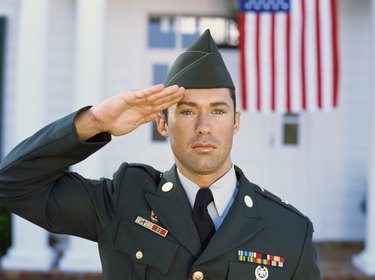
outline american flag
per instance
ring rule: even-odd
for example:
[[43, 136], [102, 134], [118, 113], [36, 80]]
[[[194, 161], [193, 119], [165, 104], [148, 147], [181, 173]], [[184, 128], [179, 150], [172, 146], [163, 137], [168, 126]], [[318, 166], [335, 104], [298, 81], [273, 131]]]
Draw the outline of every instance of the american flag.
[[283, 113], [291, 112], [296, 113], [304, 111], [312, 112], [319, 111], [330, 111], [338, 105], [339, 83], [339, 64], [337, 0], [240, 0], [239, 24], [240, 34], [240, 67], [242, 98], [242, 108], [251, 112], [270, 113], [274, 112]]

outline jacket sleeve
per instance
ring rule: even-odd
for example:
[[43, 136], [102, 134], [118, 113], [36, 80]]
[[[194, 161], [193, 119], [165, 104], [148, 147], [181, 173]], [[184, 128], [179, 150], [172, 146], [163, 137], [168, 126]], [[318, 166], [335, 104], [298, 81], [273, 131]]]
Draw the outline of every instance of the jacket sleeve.
[[107, 222], [111, 202], [109, 197], [111, 192], [112, 181], [107, 179], [97, 180], [88, 180], [68, 170], [70, 166], [85, 159], [110, 141], [110, 135], [105, 133], [98, 135], [86, 142], [80, 142], [74, 124], [74, 120], [79, 111], [52, 123], [43, 128], [16, 146], [0, 164], [0, 205], [14, 213], [50, 231], [71, 234], [94, 240], [99, 227]]
[[320, 272], [317, 263], [317, 253], [315, 248], [312, 243], [313, 227], [311, 222], [307, 217], [307, 228], [304, 245], [302, 251], [298, 266], [293, 276], [292, 280], [316, 280], [321, 279]]

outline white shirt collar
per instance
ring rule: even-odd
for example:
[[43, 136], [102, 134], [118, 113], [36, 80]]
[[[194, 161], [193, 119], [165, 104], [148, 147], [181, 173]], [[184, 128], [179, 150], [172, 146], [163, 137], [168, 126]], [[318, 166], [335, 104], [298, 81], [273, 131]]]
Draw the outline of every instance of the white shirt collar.
[[[220, 178], [210, 186], [213, 195], [215, 207], [219, 216], [222, 216], [228, 205], [235, 193], [237, 184], [237, 180], [233, 164], [231, 168], [224, 176]], [[199, 186], [186, 177], [177, 169], [178, 175], [181, 183], [188, 197], [190, 203], [193, 209], [195, 200], [196, 194], [200, 188]]]

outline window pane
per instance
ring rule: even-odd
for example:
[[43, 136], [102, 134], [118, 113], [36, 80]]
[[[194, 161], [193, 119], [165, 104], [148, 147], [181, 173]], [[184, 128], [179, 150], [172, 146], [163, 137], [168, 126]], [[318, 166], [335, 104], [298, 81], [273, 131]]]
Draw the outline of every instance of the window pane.
[[187, 48], [191, 46], [194, 41], [199, 37], [200, 33], [197, 27], [197, 18], [192, 16], [183, 16], [179, 18], [179, 30], [182, 36], [182, 46], [183, 48]]
[[175, 48], [176, 42], [175, 34], [173, 26], [173, 18], [169, 17], [154, 17], [149, 19], [148, 26], [148, 46], [151, 48]]
[[284, 124], [284, 145], [298, 145], [298, 125], [296, 124]]
[[297, 114], [285, 114], [283, 118], [283, 144], [286, 145], [298, 145], [299, 143], [299, 115]]
[[[155, 64], [151, 67], [153, 67], [153, 84], [156, 84], [163, 83], [167, 73], [168, 69], [168, 64]], [[156, 123], [154, 120], [152, 123], [152, 140], [155, 141], [166, 141], [166, 138], [161, 135], [160, 134], [157, 129]]]
[[163, 83], [168, 71], [169, 66], [167, 65], [169, 64], [154, 64], [153, 67], [153, 84], [156, 84]]
[[199, 34], [197, 33], [193, 34], [183, 34], [182, 37], [182, 44], [183, 48], [187, 48], [191, 46], [199, 37]]

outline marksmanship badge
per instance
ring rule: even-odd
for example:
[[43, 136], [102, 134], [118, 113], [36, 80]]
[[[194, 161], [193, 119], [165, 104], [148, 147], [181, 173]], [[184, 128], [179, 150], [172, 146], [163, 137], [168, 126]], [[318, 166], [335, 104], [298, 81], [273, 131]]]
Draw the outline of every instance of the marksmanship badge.
[[269, 273], [267, 267], [263, 266], [258, 266], [255, 271], [255, 275], [257, 280], [264, 280], [268, 279]]

